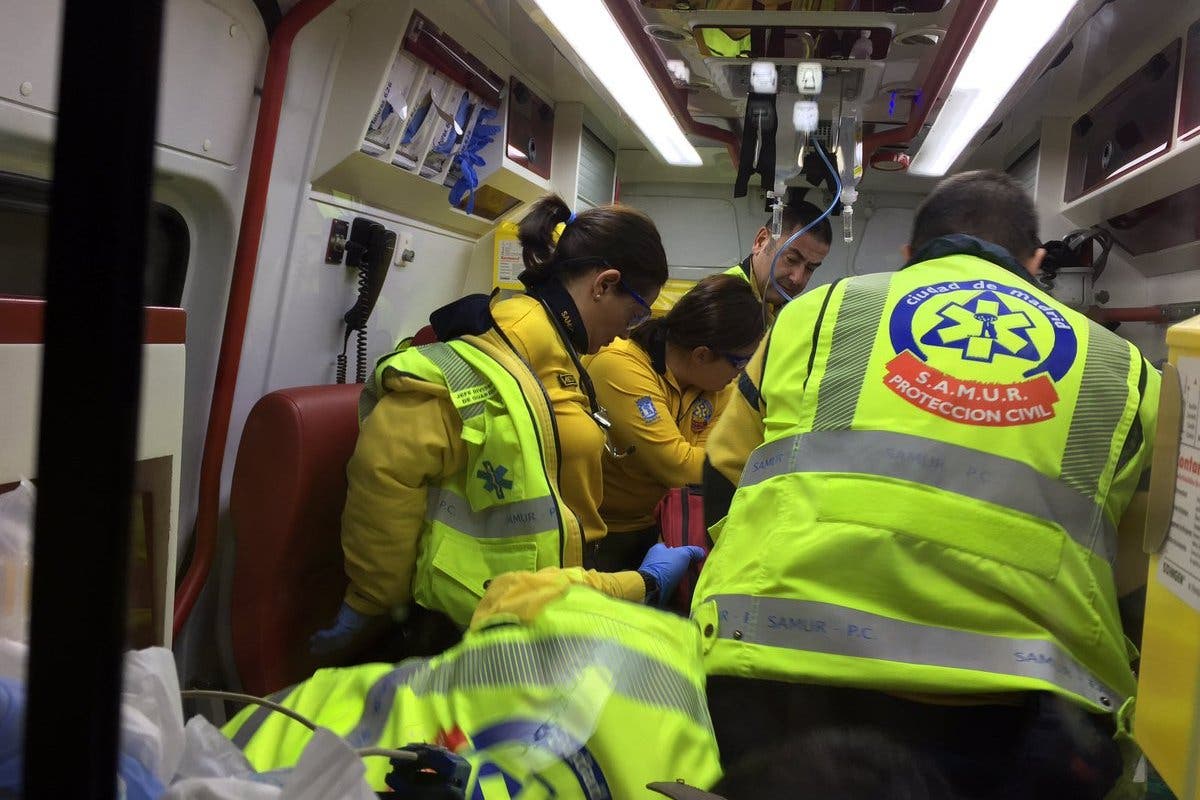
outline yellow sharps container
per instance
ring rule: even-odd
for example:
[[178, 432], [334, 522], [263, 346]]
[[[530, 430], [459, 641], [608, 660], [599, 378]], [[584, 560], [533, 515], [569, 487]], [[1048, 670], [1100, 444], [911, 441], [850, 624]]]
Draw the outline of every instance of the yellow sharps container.
[[1200, 598], [1200, 316], [1174, 326], [1168, 330], [1169, 362], [1164, 368], [1144, 548], [1151, 553], [1134, 735], [1149, 759], [1180, 800], [1200, 797]]

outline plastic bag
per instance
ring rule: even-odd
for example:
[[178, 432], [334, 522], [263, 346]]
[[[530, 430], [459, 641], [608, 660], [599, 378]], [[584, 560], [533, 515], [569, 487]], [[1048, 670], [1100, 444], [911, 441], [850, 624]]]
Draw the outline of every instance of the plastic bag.
[[193, 717], [186, 725], [187, 745], [176, 778], [162, 800], [375, 800], [376, 796], [364, 779], [365, 769], [361, 759], [345, 741], [327, 729], [317, 728], [293, 769], [266, 776], [257, 774], [237, 747], [203, 717]]
[[[172, 787], [177, 783], [197, 779], [226, 779], [230, 778], [247, 779], [254, 774], [254, 770], [240, 749], [205, 718], [194, 715], [184, 727], [185, 744]], [[185, 794], [180, 797], [193, 796]]]
[[28, 480], [22, 480], [18, 488], [0, 495], [0, 637], [25, 642], [27, 636], [29, 585], [35, 488]]
[[257, 784], [247, 780], [238, 778], [189, 778], [174, 784], [168, 788], [160, 800], [280, 800], [282, 792], [280, 788], [265, 784]]
[[126, 653], [122, 700], [121, 751], [139, 762], [163, 784], [167, 784], [176, 772], [184, 751], [185, 737], [179, 685], [172, 652], [160, 646]]
[[362, 760], [343, 738], [324, 728], [317, 728], [285, 784], [281, 800], [328, 800], [335, 798], [342, 800], [376, 800], [377, 796], [364, 781], [365, 770]]
[[[126, 654], [121, 716], [121, 748], [117, 769], [119, 796], [132, 800], [157, 800], [162, 794], [164, 785], [174, 772], [183, 748], [183, 733], [181, 703], [173, 656], [165, 648], [150, 648]], [[21, 784], [23, 725], [26, 702], [25, 686], [21, 676], [7, 673], [24, 671], [26, 645], [8, 640], [0, 640], [0, 791], [19, 791]]]

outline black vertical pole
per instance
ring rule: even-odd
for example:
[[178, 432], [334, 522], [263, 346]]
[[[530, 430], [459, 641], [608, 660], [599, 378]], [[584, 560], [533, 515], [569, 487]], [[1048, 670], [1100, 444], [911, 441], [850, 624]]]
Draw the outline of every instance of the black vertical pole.
[[142, 292], [158, 86], [162, 0], [133, 0], [116, 4], [85, 0], [64, 0], [57, 126], [48, 243], [45, 328], [39, 440], [24, 772], [25, 798], [114, 798], [126, 602], [126, 581], [142, 351]]

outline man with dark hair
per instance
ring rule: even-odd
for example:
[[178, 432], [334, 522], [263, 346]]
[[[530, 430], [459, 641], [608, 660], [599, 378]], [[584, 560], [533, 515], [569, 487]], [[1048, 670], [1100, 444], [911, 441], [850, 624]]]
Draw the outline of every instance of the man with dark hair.
[[[750, 283], [760, 301], [765, 297], [768, 319], [772, 320], [787, 301], [803, 292], [813, 273], [828, 255], [832, 240], [832, 228], [827, 218], [823, 219], [789, 246], [775, 263], [775, 256], [779, 247], [783, 246], [796, 231], [811, 224], [824, 213], [810, 202], [802, 201], [798, 203], [783, 206], [782, 235], [777, 241], [771, 232], [772, 221], [769, 217], [764, 226], [759, 229], [751, 246], [751, 251], [742, 262], [726, 270], [725, 274], [738, 275]], [[665, 313], [675, 302], [664, 293], [655, 304], [655, 313]], [[775, 282], [788, 296], [782, 296], [771, 280], [773, 261]]]
[[704, 634], [710, 710], [726, 764], [764, 742], [842, 722], [887, 731], [936, 763], [964, 798], [1101, 798], [1119, 780], [1136, 684], [1118, 610], [1116, 571], [1138, 547], [1117, 549], [1118, 533], [1140, 540], [1140, 518], [1130, 505], [1150, 462], [1161, 378], [1134, 346], [1046, 294], [1034, 280], [1042, 258], [1032, 201], [1002, 172], [960, 174], [941, 183], [918, 210], [905, 265], [895, 272], [855, 276], [813, 290], [785, 306], [708, 441], [704, 497], [714, 545], [698, 583], [691, 614]]
[[959, 174], [945, 180], [918, 208], [910, 240], [910, 248], [918, 250], [939, 237], [969, 232], [973, 236], [1004, 248], [1019, 261], [1024, 263], [1034, 256], [1040, 247], [1036, 210], [1024, 190], [1003, 172], [979, 171]]
[[765, 299], [772, 317], [792, 297], [798, 296], [805, 288], [812, 275], [829, 253], [832, 240], [832, 229], [828, 219], [824, 219], [790, 245], [775, 263], [774, 275], [775, 281], [789, 297], [783, 297], [771, 281], [772, 266], [777, 250], [798, 230], [808, 225], [821, 216], [822, 211], [809, 202], [803, 201], [783, 207], [783, 234], [777, 242], [771, 234], [771, 218], [759, 230], [752, 245], [750, 254], [739, 264], [727, 270], [727, 274], [739, 274], [749, 281], [760, 299]]

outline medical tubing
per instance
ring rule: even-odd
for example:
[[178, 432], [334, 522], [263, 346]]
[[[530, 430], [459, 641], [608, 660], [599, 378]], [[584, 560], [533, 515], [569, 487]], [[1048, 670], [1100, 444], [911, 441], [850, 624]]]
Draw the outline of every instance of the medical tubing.
[[818, 145], [816, 149], [818, 154], [824, 162], [835, 183], [835, 190], [829, 206], [820, 216], [791, 235], [782, 246], [777, 246], [775, 254], [772, 260], [769, 275], [769, 282], [786, 302], [790, 302], [793, 298], [782, 289], [775, 277], [775, 269], [779, 258], [793, 243], [829, 216], [840, 200], [842, 191], [842, 184], [840, 179], [825, 153], [824, 148]]

